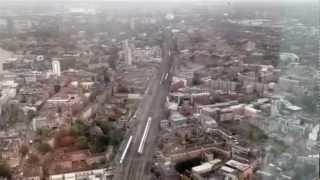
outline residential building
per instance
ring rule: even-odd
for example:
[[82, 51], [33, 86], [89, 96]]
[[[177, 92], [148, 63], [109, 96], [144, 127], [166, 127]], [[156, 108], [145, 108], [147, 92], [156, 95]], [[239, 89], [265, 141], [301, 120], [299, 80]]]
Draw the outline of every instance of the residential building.
[[103, 169], [95, 169], [83, 171], [72, 172], [59, 174], [51, 175], [49, 176], [49, 180], [85, 180], [107, 180], [107, 177], [112, 175], [110, 171], [105, 168], [101, 168]]
[[61, 76], [61, 70], [60, 61], [58, 60], [53, 60], [52, 63], [52, 70], [55, 75], [60, 76]]
[[184, 116], [178, 112], [177, 111], [173, 111], [170, 116], [170, 118], [171, 122], [174, 127], [179, 127], [184, 126], [187, 122], [188, 118]]

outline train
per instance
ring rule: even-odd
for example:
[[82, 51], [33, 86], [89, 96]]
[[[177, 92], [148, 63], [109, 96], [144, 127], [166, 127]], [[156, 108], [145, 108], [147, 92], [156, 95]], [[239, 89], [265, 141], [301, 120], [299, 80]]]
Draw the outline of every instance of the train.
[[119, 163], [122, 164], [122, 162], [123, 162], [126, 155], [131, 144], [133, 137], [134, 136], [130, 136], [125, 148], [121, 156]]
[[146, 142], [147, 138], [150, 128], [152, 120], [151, 116], [150, 118], [149, 116], [144, 130], [143, 135], [140, 142], [138, 149], [138, 154], [143, 154], [144, 147]]

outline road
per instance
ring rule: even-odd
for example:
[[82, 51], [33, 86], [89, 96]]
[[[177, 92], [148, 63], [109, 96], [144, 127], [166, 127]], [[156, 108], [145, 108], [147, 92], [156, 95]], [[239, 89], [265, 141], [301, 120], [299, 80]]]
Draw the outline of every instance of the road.
[[[132, 122], [133, 126], [128, 133], [133, 136], [133, 140], [131, 146], [125, 159], [122, 165], [118, 165], [115, 169], [115, 175], [113, 179], [118, 180], [139, 180], [150, 179], [150, 164], [152, 157], [157, 145], [157, 137], [159, 134], [159, 122], [164, 118], [164, 105], [167, 96], [169, 92], [169, 88], [172, 76], [170, 69], [173, 64], [174, 56], [174, 44], [173, 40], [169, 34], [164, 37], [164, 41], [162, 49], [162, 61], [160, 65], [159, 70], [157, 74], [151, 82], [149, 88], [149, 92], [146, 93], [142, 104], [139, 108], [136, 119]], [[152, 121], [149, 132], [144, 149], [143, 154], [138, 154], [137, 152], [140, 142], [147, 120], [149, 116], [152, 117]], [[167, 79], [165, 77], [168, 72]]]

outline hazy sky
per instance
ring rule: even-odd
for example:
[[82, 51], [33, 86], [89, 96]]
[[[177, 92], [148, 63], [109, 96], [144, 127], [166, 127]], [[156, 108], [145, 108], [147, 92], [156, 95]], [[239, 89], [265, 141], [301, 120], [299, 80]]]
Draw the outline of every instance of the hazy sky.
[[110, 1], [117, 2], [117, 1], [121, 2], [125, 1], [132, 2], [138, 1], [155, 2], [204, 2], [202, 1], [211, 2], [251, 2], [280, 2], [278, 3], [285, 2], [319, 2], [320, 4], [319, 0], [0, 0], [0, 2], [6, 2], [19, 1], [23, 2], [32, 1], [45, 2], [43, 1], [54, 2], [54, 1], [67, 2], [80, 1], [93, 2], [98, 1], [96, 2], [103, 1]]

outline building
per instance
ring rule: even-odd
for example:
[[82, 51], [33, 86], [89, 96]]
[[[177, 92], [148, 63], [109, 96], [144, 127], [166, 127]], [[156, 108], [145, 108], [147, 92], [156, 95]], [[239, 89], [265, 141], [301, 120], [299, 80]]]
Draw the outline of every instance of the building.
[[53, 60], [52, 63], [52, 70], [55, 75], [60, 76], [61, 76], [61, 70], [60, 61], [58, 60]]
[[130, 46], [128, 38], [127, 40], [124, 40], [123, 43], [123, 48], [125, 61], [129, 66], [132, 65], [133, 56], [132, 49]]
[[212, 169], [213, 171], [214, 166], [215, 166], [220, 163], [223, 162], [219, 159], [214, 159], [214, 160], [207, 162], [204, 163], [198, 166], [193, 167], [192, 170], [193, 173], [196, 173], [200, 175], [203, 174], [210, 172]]
[[49, 180], [85, 180], [83, 179], [90, 180], [106, 180], [108, 176], [111, 176], [111, 172], [104, 168], [102, 169], [95, 169], [84, 171], [80, 171], [67, 173], [51, 175], [49, 176]]
[[225, 165], [220, 168], [219, 171], [220, 173], [224, 175], [224, 179], [231, 180], [250, 180], [252, 179], [253, 171], [251, 166], [247, 164], [244, 164], [240, 162], [233, 160], [229, 160], [229, 161], [225, 163]]
[[24, 180], [41, 180], [43, 176], [43, 170], [41, 166], [33, 165], [31, 166], [25, 166], [23, 170], [23, 174]]
[[22, 33], [29, 32], [32, 28], [32, 21], [28, 19], [14, 19], [13, 21], [13, 25], [14, 31], [19, 32], [17, 33]]
[[200, 114], [200, 117], [201, 125], [206, 128], [217, 128], [218, 126], [218, 125], [215, 119], [208, 115], [202, 114]]
[[171, 122], [174, 127], [179, 127], [184, 126], [187, 122], [188, 118], [184, 116], [178, 112], [177, 111], [173, 111], [170, 116], [170, 118]]
[[160, 123], [160, 128], [164, 130], [169, 128], [169, 121], [167, 120], [161, 120]]
[[0, 59], [0, 74], [4, 73], [3, 72], [3, 63]]
[[248, 41], [245, 45], [246, 52], [247, 51], [252, 51], [256, 49], [256, 43], [252, 41]]
[[0, 31], [4, 31], [7, 30], [8, 22], [6, 19], [2, 18], [1, 20], [0, 18]]
[[233, 81], [224, 80], [218, 79], [209, 79], [205, 81], [206, 85], [210, 87], [211, 89], [216, 90], [222, 90], [226, 92], [232, 92], [236, 91], [237, 83]]
[[313, 146], [317, 145], [318, 138], [320, 140], [319, 138], [320, 124], [316, 124], [318, 125], [314, 126], [308, 136], [307, 147], [309, 150], [312, 149]]
[[43, 116], [38, 116], [40, 117], [36, 117], [32, 119], [32, 129], [35, 131], [39, 130], [37, 129], [46, 128], [51, 128], [58, 127], [58, 121], [57, 123], [56, 119], [52, 119], [48, 120], [47, 117]]

